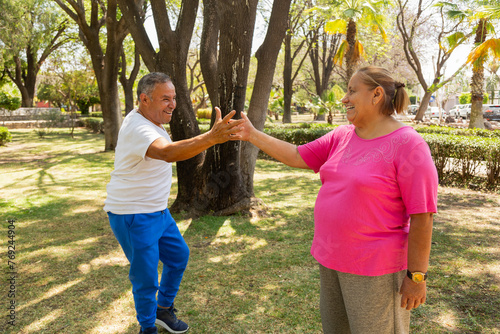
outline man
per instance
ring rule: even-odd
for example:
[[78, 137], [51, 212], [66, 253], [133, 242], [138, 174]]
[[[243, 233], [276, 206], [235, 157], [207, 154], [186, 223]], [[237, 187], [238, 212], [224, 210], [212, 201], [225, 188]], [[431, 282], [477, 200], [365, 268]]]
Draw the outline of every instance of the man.
[[[167, 208], [172, 178], [172, 162], [192, 158], [213, 145], [232, 140], [238, 140], [239, 126], [244, 120], [231, 120], [235, 113], [234, 110], [221, 120], [221, 111], [216, 107], [216, 121], [211, 130], [194, 138], [172, 142], [163, 124], [168, 123], [176, 106], [176, 97], [175, 88], [170, 78], [164, 73], [150, 73], [139, 81], [137, 92], [140, 105], [126, 116], [120, 130], [115, 155], [115, 167], [108, 185], [104, 209], [108, 214], [111, 227], [124, 252], [130, 263], [129, 277], [131, 282], [138, 322], [141, 326], [140, 333], [148, 334], [157, 333], [156, 323], [171, 333], [185, 333], [189, 328], [187, 324], [177, 318], [175, 314], [174, 302], [189, 256], [189, 249], [185, 242]], [[160, 284], [158, 284], [158, 264], [161, 259], [163, 266]]]

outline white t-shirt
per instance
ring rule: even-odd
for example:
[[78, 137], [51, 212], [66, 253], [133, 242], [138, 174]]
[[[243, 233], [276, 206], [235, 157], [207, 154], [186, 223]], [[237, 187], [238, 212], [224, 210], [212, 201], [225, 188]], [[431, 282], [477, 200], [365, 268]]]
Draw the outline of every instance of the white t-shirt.
[[172, 164], [162, 160], [152, 159], [146, 156], [147, 149], [157, 138], [164, 137], [171, 143], [170, 136], [164, 128], [156, 125], [145, 118], [134, 109], [125, 118], [119, 132], [115, 155], [114, 170], [111, 174], [111, 179], [107, 186], [107, 197], [105, 201], [104, 211], [116, 214], [129, 214], [150, 213], [164, 210], [167, 206], [172, 180]]

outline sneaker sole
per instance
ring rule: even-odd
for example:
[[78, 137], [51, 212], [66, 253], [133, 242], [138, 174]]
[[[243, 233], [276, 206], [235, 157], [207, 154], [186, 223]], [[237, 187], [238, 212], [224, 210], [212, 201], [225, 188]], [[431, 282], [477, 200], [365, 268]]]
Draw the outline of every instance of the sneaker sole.
[[184, 330], [178, 331], [172, 329], [164, 322], [158, 319], [156, 319], [155, 322], [155, 324], [159, 325], [165, 329], [169, 332], [175, 334], [180, 334], [185, 333], [189, 330], [189, 326], [188, 328]]

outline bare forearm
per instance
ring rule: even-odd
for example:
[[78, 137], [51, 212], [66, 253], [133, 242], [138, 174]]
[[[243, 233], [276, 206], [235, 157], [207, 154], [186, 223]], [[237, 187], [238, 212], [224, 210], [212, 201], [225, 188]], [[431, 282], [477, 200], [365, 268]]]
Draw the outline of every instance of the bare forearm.
[[260, 131], [253, 131], [252, 135], [250, 136], [249, 141], [267, 154], [291, 167], [302, 168], [306, 169], [309, 168], [300, 155], [298, 151], [296, 146], [287, 142], [279, 140]]
[[[429, 258], [431, 246], [433, 218], [431, 213], [422, 213], [424, 214], [411, 215], [410, 229], [408, 239], [408, 270], [411, 272], [427, 272], [428, 268]], [[400, 290], [401, 298], [401, 307], [411, 310], [426, 302], [426, 282], [417, 283], [405, 276]]]
[[217, 143], [211, 140], [210, 139], [209, 133], [205, 133], [198, 136], [191, 138], [170, 143], [161, 149], [161, 155], [160, 159], [169, 162], [173, 162], [186, 160], [191, 158], [199, 154], [207, 149]]
[[408, 237], [408, 270], [413, 271], [427, 272], [431, 248], [433, 219], [432, 213], [426, 213], [424, 214], [412, 215], [410, 225], [410, 229]]

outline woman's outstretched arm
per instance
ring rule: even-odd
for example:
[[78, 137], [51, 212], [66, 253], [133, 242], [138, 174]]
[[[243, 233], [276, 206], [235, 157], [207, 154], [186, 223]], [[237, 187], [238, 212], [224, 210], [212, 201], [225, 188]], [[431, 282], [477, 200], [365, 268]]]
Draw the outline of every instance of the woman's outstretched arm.
[[289, 166], [298, 168], [309, 169], [309, 168], [300, 155], [297, 149], [297, 146], [270, 136], [256, 129], [244, 113], [242, 113], [242, 118], [246, 121], [240, 126], [243, 130], [237, 134], [241, 140], [248, 141], [263, 151], [270, 156], [280, 161]]

